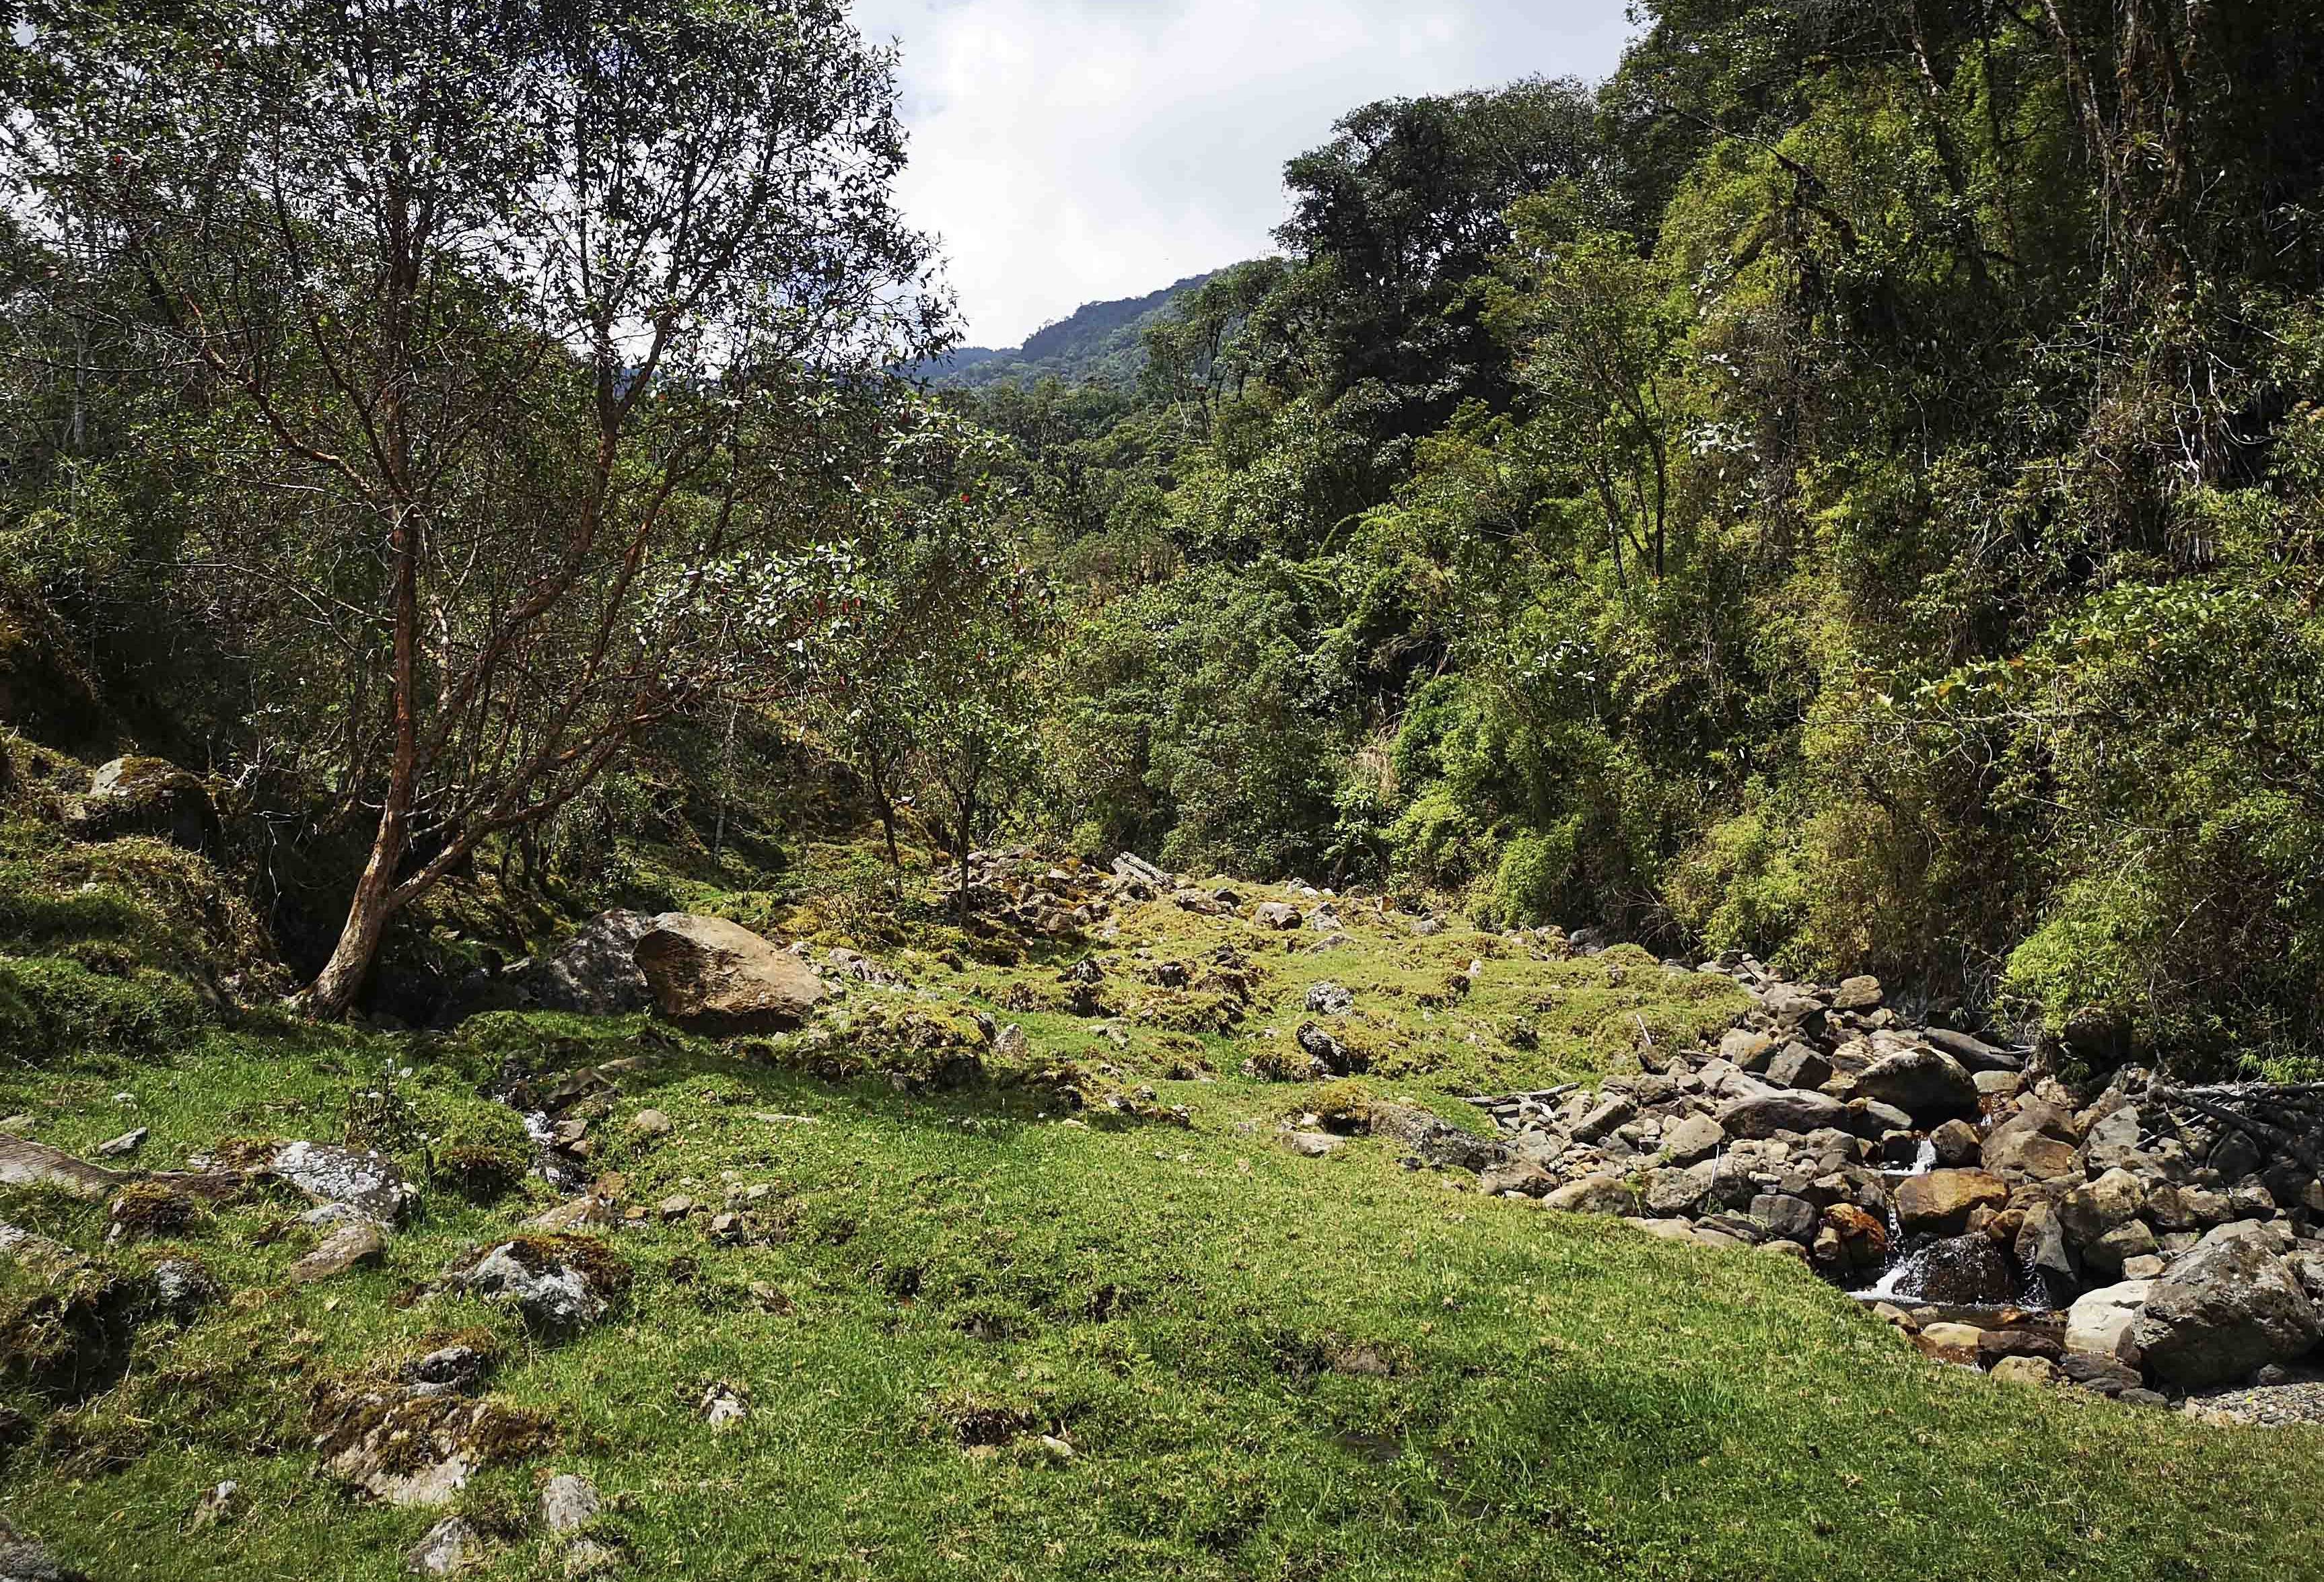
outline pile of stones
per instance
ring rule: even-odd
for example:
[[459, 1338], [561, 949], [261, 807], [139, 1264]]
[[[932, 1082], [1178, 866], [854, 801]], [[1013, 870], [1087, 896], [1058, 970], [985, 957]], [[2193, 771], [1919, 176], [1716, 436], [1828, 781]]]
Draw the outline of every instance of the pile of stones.
[[1755, 1003], [1713, 1051], [1642, 1051], [1642, 1072], [1609, 1078], [1600, 1086], [1478, 1098], [1498, 1124], [1505, 1154], [1480, 1173], [1483, 1191], [1536, 1198], [1553, 1209], [1619, 1215], [1648, 1234], [1713, 1246], [1757, 1248], [1796, 1259], [1872, 1299], [1930, 1354], [2030, 1377], [2061, 1378], [2135, 1401], [2249, 1383], [2300, 1383], [2324, 1334], [2324, 1188], [2301, 1133], [2264, 1119], [2264, 1093], [2169, 1088], [2130, 1068], [2095, 1095], [2077, 1096], [2016, 1050], [1905, 1014], [1870, 977], [1828, 987], [1788, 981], [1751, 959], [1732, 955], [1692, 970], [1723, 973], [1749, 991]]

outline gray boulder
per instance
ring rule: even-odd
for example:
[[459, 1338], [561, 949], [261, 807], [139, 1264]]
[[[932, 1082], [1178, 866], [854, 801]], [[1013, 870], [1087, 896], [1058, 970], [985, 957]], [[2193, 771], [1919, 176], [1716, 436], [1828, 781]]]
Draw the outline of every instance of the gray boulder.
[[2178, 1258], [2152, 1290], [2131, 1334], [2152, 1375], [2187, 1389], [2240, 1382], [2264, 1365], [2297, 1359], [2324, 1340], [2324, 1318], [2306, 1292], [2275, 1234], [2255, 1221], [2240, 1221], [2213, 1229], [2190, 1252]]
[[522, 986], [534, 1005], [547, 1009], [589, 1015], [619, 1015], [644, 1008], [650, 1002], [649, 986], [634, 955], [637, 944], [654, 925], [654, 918], [641, 913], [613, 909], [593, 919], [550, 955], [530, 965], [521, 975]]
[[803, 961], [737, 924], [720, 918], [674, 913], [659, 915], [638, 942], [633, 955], [659, 1009], [672, 1020], [716, 1035], [744, 1035], [789, 1030], [801, 1025], [827, 993], [825, 987]]
[[1949, 1118], [1975, 1117], [1979, 1111], [1979, 1097], [1972, 1076], [1950, 1056], [1933, 1048], [1907, 1048], [1877, 1058], [1856, 1077], [1855, 1097], [1893, 1105], [1925, 1126]]
[[1730, 1136], [1761, 1140], [1784, 1131], [1804, 1134], [1821, 1127], [1843, 1127], [1847, 1108], [1840, 1100], [1821, 1093], [1793, 1090], [1744, 1096], [1729, 1102], [1720, 1110], [1717, 1120]]
[[629, 1266], [594, 1238], [570, 1236], [527, 1237], [495, 1246], [455, 1276], [456, 1285], [492, 1302], [513, 1310], [530, 1330], [550, 1335], [569, 1333], [602, 1320], [628, 1289], [632, 1277]]

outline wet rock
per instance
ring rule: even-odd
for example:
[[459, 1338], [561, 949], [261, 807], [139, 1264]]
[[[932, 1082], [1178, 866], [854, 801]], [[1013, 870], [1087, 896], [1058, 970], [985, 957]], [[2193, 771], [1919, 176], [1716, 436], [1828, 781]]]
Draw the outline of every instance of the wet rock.
[[1739, 1097], [1720, 1109], [1718, 1121], [1730, 1136], [1764, 1139], [1781, 1132], [1808, 1133], [1821, 1127], [1840, 1127], [1846, 1119], [1846, 1108], [1840, 1101], [1821, 1093], [1785, 1090]]
[[1856, 1077], [1855, 1096], [1895, 1106], [1925, 1126], [1955, 1117], [1974, 1118], [1978, 1112], [1978, 1097], [1973, 1079], [1952, 1057], [1930, 1047], [1901, 1049], [1876, 1059]]
[[2064, 1344], [2067, 1352], [2104, 1357], [2126, 1364], [2134, 1363], [2138, 1356], [2132, 1329], [2154, 1285], [2151, 1281], [2129, 1281], [2086, 1292], [2068, 1311]]
[[406, 1569], [415, 1574], [433, 1576], [453, 1575], [488, 1565], [489, 1556], [480, 1533], [466, 1520], [453, 1516], [438, 1522], [406, 1557]]
[[659, 915], [636, 944], [634, 955], [657, 1007], [672, 1021], [718, 1035], [782, 1032], [800, 1026], [829, 992], [821, 980], [798, 958], [741, 925], [723, 919], [673, 913]]
[[1965, 1235], [1944, 1238], [1915, 1253], [1911, 1269], [1897, 1283], [1898, 1294], [1926, 1302], [1948, 1306], [1997, 1306], [2010, 1301], [2016, 1295], [2015, 1276], [2006, 1254], [1987, 1236]]
[[1978, 1163], [1980, 1151], [1977, 1129], [1967, 1121], [1957, 1118], [1944, 1122], [1932, 1132], [1929, 1140], [1940, 1164], [1954, 1167], [1970, 1166]]
[[419, 1198], [419, 1191], [392, 1160], [378, 1152], [295, 1140], [276, 1150], [267, 1168], [319, 1202], [341, 1204], [361, 1216], [391, 1227], [400, 1223]]
[[1980, 1205], [1997, 1210], [2006, 1205], [2011, 1192], [1998, 1177], [1982, 1171], [1941, 1169], [1906, 1178], [1897, 1189], [1895, 1202], [1900, 1221], [1909, 1234], [1958, 1235], [1965, 1228], [1971, 1211]]
[[2173, 1261], [2165, 1278], [2154, 1283], [2131, 1335], [2151, 1373], [2172, 1384], [2190, 1388], [2241, 1382], [2264, 1364], [2298, 1358], [2324, 1339], [2324, 1319], [2301, 1285], [2279, 1241], [2265, 1227], [2246, 1220], [2215, 1228], [2194, 1249]]
[[534, 1236], [500, 1243], [454, 1277], [460, 1287], [515, 1312], [530, 1329], [543, 1335], [567, 1334], [602, 1320], [628, 1290], [632, 1276], [628, 1265], [595, 1238], [571, 1236]]
[[552, 1477], [543, 1488], [540, 1503], [541, 1521], [550, 1533], [566, 1537], [579, 1531], [596, 1517], [602, 1503], [597, 1490], [590, 1479], [567, 1473]]
[[293, 1283], [311, 1283], [337, 1276], [360, 1267], [377, 1266], [384, 1256], [385, 1240], [378, 1223], [361, 1218], [347, 1220], [332, 1231], [319, 1246], [292, 1265], [285, 1277]]

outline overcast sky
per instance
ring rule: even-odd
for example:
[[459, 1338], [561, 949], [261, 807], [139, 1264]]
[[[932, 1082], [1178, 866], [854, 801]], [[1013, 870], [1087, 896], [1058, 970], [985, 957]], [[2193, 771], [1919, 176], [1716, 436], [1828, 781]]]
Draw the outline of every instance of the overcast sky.
[[1628, 34], [1624, 0], [856, 0], [856, 22], [870, 39], [899, 39], [912, 157], [899, 192], [908, 215], [941, 237], [973, 344], [1005, 347], [1086, 301], [1131, 296], [1271, 250], [1268, 233], [1283, 218], [1282, 163], [1324, 140], [1339, 115], [1377, 98], [1487, 86], [1533, 75], [1605, 76]]

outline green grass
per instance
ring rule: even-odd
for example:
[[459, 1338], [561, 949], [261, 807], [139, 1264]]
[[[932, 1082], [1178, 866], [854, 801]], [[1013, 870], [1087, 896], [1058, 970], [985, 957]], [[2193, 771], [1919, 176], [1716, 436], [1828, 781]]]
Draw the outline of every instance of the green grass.
[[[560, 1561], [525, 1520], [549, 1470], [591, 1476], [632, 1576], [660, 1577], [2286, 1577], [2304, 1574], [2323, 1529], [2324, 1434], [2222, 1430], [1933, 1366], [1796, 1265], [1759, 1254], [1701, 1251], [1469, 1191], [1471, 1179], [1401, 1170], [1388, 1144], [1361, 1138], [1323, 1160], [1294, 1158], [1273, 1140], [1278, 1118], [1314, 1093], [1234, 1074], [1265, 1026], [1295, 1027], [1307, 982], [1347, 983], [1381, 1058], [1370, 1089], [1437, 1095], [1605, 1068], [1628, 1051], [1609, 1020], [1642, 1016], [1657, 1038], [1733, 1008], [1636, 956], [1551, 963], [1468, 934], [1416, 941], [1364, 924], [1355, 945], [1307, 956], [1238, 924], [1150, 907], [1127, 921], [1122, 946], [1194, 955], [1240, 932], [1265, 974], [1236, 1035], [1174, 1028], [1167, 995], [1118, 975], [1120, 1039], [1063, 1012], [998, 1009], [1055, 986], [1059, 961], [951, 970], [923, 951], [913, 975], [1027, 1027], [1038, 1057], [1104, 1062], [1193, 1112], [1192, 1129], [1063, 1115], [1051, 1090], [996, 1082], [918, 1094], [801, 1073], [779, 1043], [752, 1056], [626, 1020], [496, 1017], [452, 1040], [281, 1029], [217, 1033], [164, 1062], [90, 1055], [45, 1072], [0, 1072], [0, 1110], [28, 1110], [41, 1136], [82, 1148], [134, 1123], [153, 1128], [143, 1164], [171, 1165], [234, 1136], [337, 1136], [349, 1095], [392, 1057], [413, 1071], [401, 1087], [433, 1128], [483, 1123], [482, 1088], [509, 1052], [567, 1065], [648, 1052], [595, 1128], [632, 1202], [763, 1184], [784, 1240], [715, 1246], [696, 1220], [611, 1233], [638, 1278], [618, 1318], [561, 1346], [541, 1346], [472, 1299], [416, 1293], [466, 1247], [506, 1232], [546, 1191], [482, 1209], [439, 1191], [379, 1270], [300, 1288], [281, 1276], [313, 1238], [285, 1198], [225, 1206], [184, 1241], [107, 1254], [127, 1265], [190, 1250], [232, 1294], [182, 1333], [151, 1325], [120, 1382], [78, 1404], [11, 1398], [38, 1426], [0, 1479], [0, 1511], [101, 1578], [390, 1577], [436, 1514], [366, 1504], [317, 1476], [308, 1448], [314, 1389], [480, 1326], [503, 1345], [493, 1391], [556, 1421], [555, 1450], [480, 1475], [461, 1506], [504, 1539], [490, 1578], [558, 1576]], [[103, 1209], [19, 1193], [0, 1215], [99, 1253]], [[752, 1419], [713, 1435], [693, 1408], [714, 1382], [747, 1388]], [[202, 1490], [238, 1481], [247, 1510], [226, 1526], [181, 1531]], [[1418, 1002], [1481, 955], [1477, 988], [1440, 1009]], [[624, 1122], [650, 1104], [677, 1122], [669, 1137], [640, 1137]], [[1017, 1424], [1000, 1445], [964, 1444], [962, 1420]], [[1538, 1048], [1517, 1049], [1492, 1031], [1520, 1014], [1536, 1022]]]

